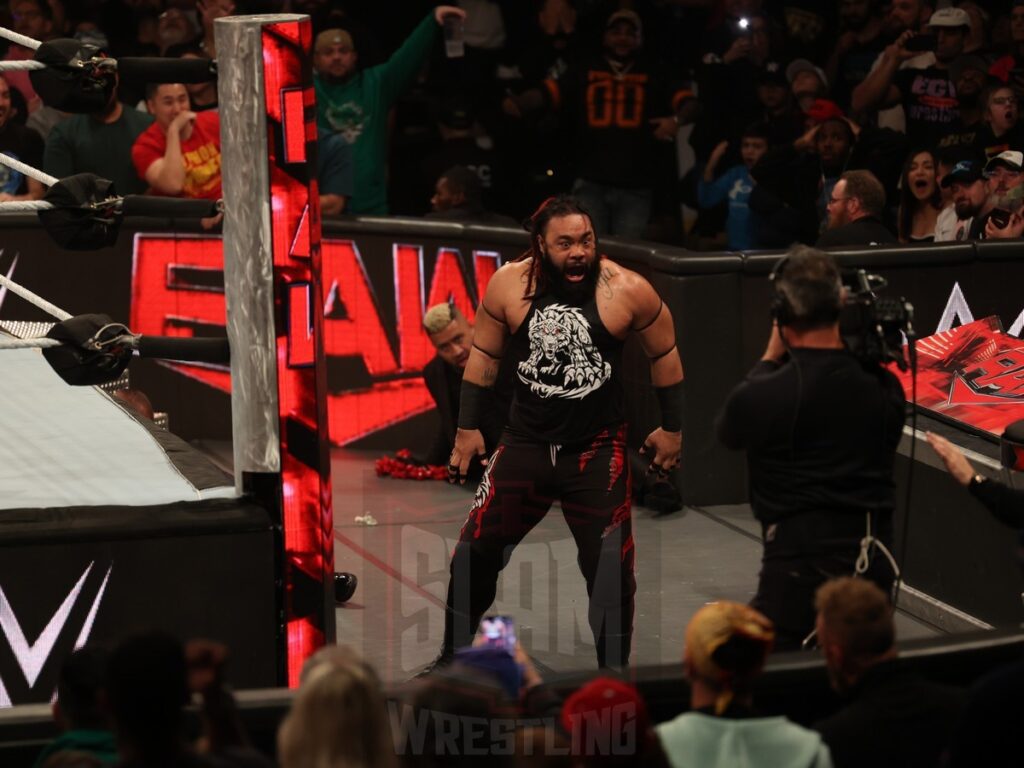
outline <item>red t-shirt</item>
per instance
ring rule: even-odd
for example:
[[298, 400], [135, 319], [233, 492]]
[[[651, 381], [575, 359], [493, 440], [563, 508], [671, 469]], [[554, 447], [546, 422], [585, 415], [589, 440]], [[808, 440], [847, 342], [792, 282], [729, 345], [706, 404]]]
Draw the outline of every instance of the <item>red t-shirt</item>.
[[[221, 195], [221, 165], [219, 115], [216, 111], [198, 112], [190, 137], [182, 143], [181, 149], [186, 171], [186, 176], [181, 196], [187, 198], [219, 199]], [[144, 180], [146, 171], [153, 162], [163, 158], [166, 150], [166, 136], [162, 128], [155, 122], [135, 139], [131, 152], [133, 164], [139, 177]]]

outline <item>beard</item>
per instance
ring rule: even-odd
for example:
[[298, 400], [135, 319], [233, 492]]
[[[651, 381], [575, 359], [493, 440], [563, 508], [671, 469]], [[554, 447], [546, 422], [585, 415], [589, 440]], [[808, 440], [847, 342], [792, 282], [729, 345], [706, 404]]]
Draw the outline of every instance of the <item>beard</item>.
[[954, 208], [958, 219], [963, 220], [970, 218], [977, 215], [980, 212], [981, 206], [975, 206], [969, 199], [961, 202], [954, 202]]
[[545, 251], [541, 256], [541, 270], [546, 291], [562, 301], [573, 306], [581, 306], [594, 297], [599, 276], [601, 256], [597, 254], [593, 261], [587, 269], [582, 280], [574, 282], [567, 279], [564, 272], [555, 267]]
[[829, 217], [827, 229], [834, 229], [850, 223], [847, 214], [845, 211], [835, 214]]

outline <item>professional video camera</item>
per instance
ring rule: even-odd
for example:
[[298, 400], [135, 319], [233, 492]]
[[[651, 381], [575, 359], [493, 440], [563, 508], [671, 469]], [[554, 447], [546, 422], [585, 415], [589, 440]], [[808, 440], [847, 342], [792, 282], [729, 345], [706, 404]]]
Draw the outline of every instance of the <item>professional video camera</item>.
[[914, 351], [913, 306], [902, 297], [879, 296], [876, 291], [885, 287], [888, 282], [879, 275], [869, 274], [863, 269], [842, 271], [842, 282], [847, 291], [846, 300], [840, 316], [840, 331], [845, 343], [852, 353], [863, 361], [881, 364], [895, 362], [901, 370], [907, 370], [912, 361], [904, 351], [905, 342], [911, 356]]

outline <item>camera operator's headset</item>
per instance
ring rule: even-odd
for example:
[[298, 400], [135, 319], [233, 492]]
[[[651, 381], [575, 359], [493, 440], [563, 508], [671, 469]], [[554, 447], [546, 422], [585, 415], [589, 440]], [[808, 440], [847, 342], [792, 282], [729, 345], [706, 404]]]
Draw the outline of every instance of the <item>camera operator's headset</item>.
[[[836, 307], [835, 312], [830, 311], [820, 311], [812, 315], [799, 316], [788, 297], [779, 287], [779, 283], [782, 279], [790, 258], [788, 253], [780, 259], [773, 267], [769, 277], [774, 289], [774, 295], [771, 303], [770, 312], [772, 317], [780, 328], [798, 321], [818, 323], [832, 322], [838, 319], [841, 299], [841, 285], [829, 285], [827, 288], [819, 284], [814, 291], [821, 294], [816, 299], [828, 300], [828, 304]], [[824, 305], [826, 301], [820, 301], [815, 304]]]
[[[824, 301], [814, 303], [818, 306], [835, 306], [835, 312], [822, 310], [812, 315], [799, 316], [787, 295], [779, 286], [791, 257], [787, 254], [774, 265], [769, 276], [774, 292], [770, 307], [771, 316], [780, 329], [780, 339], [789, 353], [797, 375], [797, 394], [790, 432], [790, 449], [792, 454], [795, 448], [795, 435], [803, 386], [800, 365], [781, 332], [781, 328], [798, 320], [808, 322], [832, 322], [838, 319], [841, 308], [841, 284], [820, 286], [820, 295], [815, 297]], [[866, 530], [859, 544], [859, 553], [855, 563], [853, 577], [862, 577], [870, 566], [872, 548], [876, 548], [885, 556], [894, 572], [894, 593], [901, 576], [901, 571], [892, 553], [872, 532], [871, 511], [865, 511]], [[802, 641], [802, 647], [807, 648], [816, 636], [816, 628]], [[892, 594], [893, 604], [895, 609], [895, 594]]]

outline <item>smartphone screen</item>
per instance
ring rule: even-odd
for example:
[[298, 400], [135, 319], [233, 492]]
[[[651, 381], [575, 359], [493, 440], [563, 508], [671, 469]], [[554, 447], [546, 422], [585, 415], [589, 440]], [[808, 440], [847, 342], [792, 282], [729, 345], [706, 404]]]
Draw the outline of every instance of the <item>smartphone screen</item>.
[[503, 648], [514, 654], [516, 643], [516, 637], [514, 620], [509, 616], [493, 615], [481, 619], [480, 631], [488, 646]]
[[999, 208], [991, 210], [990, 218], [997, 227], [1001, 229], [1006, 227], [1010, 220], [1011, 215], [1010, 211]]
[[904, 46], [907, 51], [912, 51], [923, 52], [936, 50], [937, 44], [937, 36], [930, 34], [917, 34], [909, 39]]
[[739, 37], [750, 37], [752, 33], [750, 19], [745, 16], [731, 22], [731, 25], [734, 36]]

